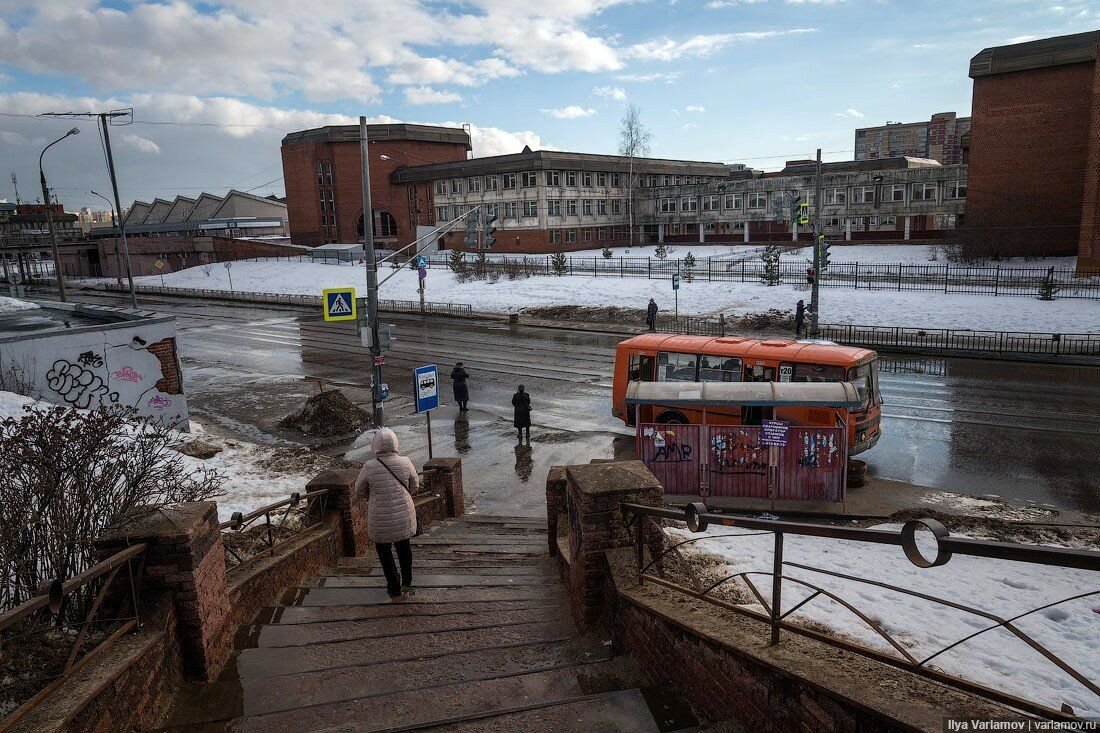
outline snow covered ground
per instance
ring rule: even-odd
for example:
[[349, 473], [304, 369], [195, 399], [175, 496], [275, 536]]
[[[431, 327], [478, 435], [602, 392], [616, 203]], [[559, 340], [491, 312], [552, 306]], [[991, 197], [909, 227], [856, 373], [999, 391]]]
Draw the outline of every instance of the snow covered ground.
[[37, 304], [18, 299], [0, 296], [0, 314], [17, 312], [19, 311], [30, 310], [40, 308]]
[[[1100, 573], [956, 555], [942, 567], [923, 569], [912, 565], [897, 546], [787, 535], [783, 558], [826, 570], [875, 580], [971, 606], [1006, 618], [1056, 601], [1100, 588]], [[930, 664], [945, 672], [1058, 709], [1065, 701], [1081, 716], [1100, 716], [1100, 699], [1011, 633], [999, 628], [976, 637], [935, 658]], [[919, 660], [994, 623], [985, 618], [886, 589], [787, 566], [783, 573], [828, 589], [875, 620]], [[1100, 679], [1100, 594], [1053, 606], [1015, 621], [1015, 625], [1092, 680]], [[708, 565], [707, 576], [714, 579], [750, 570], [771, 573], [773, 534], [760, 535], [711, 539], [683, 546], [682, 553]], [[898, 655], [886, 641], [843, 606], [820, 595], [792, 614], [794, 621], [823, 623], [834, 633], [880, 651]], [[783, 609], [788, 610], [813, 592], [796, 583], [785, 582]], [[705, 534], [712, 537], [745, 531], [713, 526]], [[668, 529], [673, 540], [700, 536], [683, 529]], [[770, 587], [770, 577], [750, 576], [756, 587]], [[763, 610], [745, 589], [745, 606]], [[900, 532], [898, 524], [876, 527]]]
[[[822, 288], [822, 319], [823, 323], [987, 330], [1075, 333], [1100, 332], [1100, 302], [1080, 299], [1044, 301], [1026, 297], [1001, 297], [909, 291], [871, 291], [842, 288]], [[425, 294], [429, 301], [472, 304], [475, 310], [489, 312], [514, 312], [526, 307], [556, 305], [643, 307], [652, 296], [662, 310], [673, 311], [674, 300], [670, 282], [665, 280], [540, 276], [522, 280], [472, 281], [460, 284], [449, 270], [429, 270]], [[337, 266], [300, 262], [236, 262], [231, 272], [235, 291], [320, 295], [323, 288], [353, 286], [364, 293], [365, 273], [363, 266]], [[810, 298], [807, 289], [788, 285], [768, 286], [752, 283], [711, 283], [682, 281], [679, 293], [679, 311], [684, 314], [736, 316], [776, 309], [793, 311], [796, 300]], [[197, 267], [162, 276], [167, 287], [229, 290], [227, 269]], [[417, 300], [417, 274], [405, 267], [381, 287], [380, 296], [385, 299]], [[138, 284], [160, 286], [160, 276], [137, 277]], [[385, 278], [395, 271], [383, 267], [380, 273]]]

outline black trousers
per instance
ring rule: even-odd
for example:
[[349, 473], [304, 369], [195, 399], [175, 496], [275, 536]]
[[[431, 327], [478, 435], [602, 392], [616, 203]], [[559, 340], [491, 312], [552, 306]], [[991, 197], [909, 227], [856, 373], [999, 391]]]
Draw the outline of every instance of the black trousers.
[[[387, 583], [387, 590], [393, 595], [400, 593], [402, 584], [409, 587], [412, 583], [412, 553], [410, 540], [406, 539], [395, 543], [375, 543], [377, 552]], [[396, 545], [398, 559], [400, 563], [400, 575], [396, 566], [392, 549]]]

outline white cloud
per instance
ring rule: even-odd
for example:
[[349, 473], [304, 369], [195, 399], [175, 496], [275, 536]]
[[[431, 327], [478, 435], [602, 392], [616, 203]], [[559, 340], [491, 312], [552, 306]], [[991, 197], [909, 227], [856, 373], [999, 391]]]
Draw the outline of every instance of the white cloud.
[[667, 37], [632, 45], [624, 50], [624, 55], [633, 58], [663, 61], [671, 61], [687, 57], [701, 57], [709, 55], [731, 44], [745, 43], [785, 36], [817, 32], [814, 28], [796, 28], [795, 29], [715, 34], [699, 34], [682, 41], [677, 41]]
[[740, 6], [738, 5], [756, 4], [766, 2], [768, 0], [711, 0], [706, 5], [707, 8], [715, 9], [719, 9]]
[[462, 101], [462, 96], [455, 92], [437, 90], [427, 86], [421, 86], [417, 87], [406, 87], [404, 90], [404, 97], [407, 102], [414, 105], [454, 103]]
[[549, 109], [543, 108], [539, 110], [543, 113], [558, 119], [573, 119], [591, 116], [596, 114], [596, 110], [591, 108], [585, 108], [575, 105], [571, 105], [560, 108]]
[[592, 89], [594, 94], [616, 101], [627, 101], [627, 96], [625, 90], [619, 87], [605, 86], [599, 86]]
[[687, 105], [685, 109], [688, 112], [695, 112], [700, 113], [705, 112], [705, 108], [701, 105]]
[[843, 112], [839, 113], [835, 113], [835, 116], [851, 118], [858, 118], [862, 119], [865, 115], [861, 112], [853, 108], [849, 108]]
[[147, 138], [134, 134], [124, 134], [121, 139], [134, 148], [134, 149], [144, 153], [159, 155], [161, 151], [159, 146], [153, 141]]
[[786, 3], [792, 5], [801, 5], [805, 4], [816, 5], [832, 5], [844, 3], [847, 0], [785, 0]]
[[24, 145], [29, 144], [29, 141], [22, 135], [18, 133], [7, 131], [0, 131], [0, 140], [6, 144], [11, 145]]
[[663, 81], [667, 84], [673, 84], [680, 76], [680, 72], [651, 72], [653, 73], [630, 74], [618, 74], [615, 78], [622, 81], [637, 82], [643, 82]]
[[682, 129], [685, 130], [694, 129], [698, 127], [699, 126], [695, 123], [693, 122], [689, 122], [682, 125]]

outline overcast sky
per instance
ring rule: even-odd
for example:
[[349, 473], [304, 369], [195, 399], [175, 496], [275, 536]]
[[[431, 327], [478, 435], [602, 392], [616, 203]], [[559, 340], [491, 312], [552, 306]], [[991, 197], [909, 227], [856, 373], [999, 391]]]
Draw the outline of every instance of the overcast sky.
[[[1071, 0], [324, 0], [258, 0], [146, 2], [139, 0], [0, 0], [0, 199], [15, 200], [8, 171], [17, 173], [22, 198], [38, 199], [37, 157], [43, 146], [75, 124], [71, 121], [34, 118], [41, 113], [134, 107], [136, 124], [111, 130], [123, 201], [236, 188], [282, 194], [279, 141], [286, 132], [332, 123], [353, 124], [362, 113], [374, 120], [472, 125], [475, 156], [517, 152], [524, 146], [600, 153], [616, 152], [618, 122], [626, 103], [637, 103], [653, 136], [653, 156], [739, 162], [766, 169], [780, 167], [785, 158], [809, 157], [820, 146], [830, 161], [851, 158], [854, 127], [927, 119], [935, 111], [970, 112], [969, 58], [985, 47], [1100, 28], [1100, 3]], [[104, 207], [88, 191], [110, 194], [100, 141], [93, 123], [81, 120], [82, 134], [53, 147], [45, 158], [49, 182], [69, 210]]]

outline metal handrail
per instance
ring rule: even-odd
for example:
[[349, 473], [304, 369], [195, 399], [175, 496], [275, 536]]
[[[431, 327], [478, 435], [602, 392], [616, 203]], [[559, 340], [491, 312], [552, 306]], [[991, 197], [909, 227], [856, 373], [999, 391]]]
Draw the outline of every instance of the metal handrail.
[[[1032, 563], [1100, 572], [1100, 552], [953, 537], [940, 522], [930, 519], [910, 520], [900, 532], [726, 516], [708, 512], [704, 504], [696, 502], [680, 510], [629, 503], [622, 504], [624, 521], [635, 524], [635, 552], [639, 582], [650, 581], [768, 623], [771, 628], [771, 644], [777, 644], [781, 628], [828, 643], [1041, 715], [1070, 719], [1076, 716], [990, 688], [927, 666], [932, 659], [991, 630], [1004, 628], [1093, 693], [1100, 696], [1100, 686], [1013, 624], [1018, 620], [1061, 603], [1100, 594], [1100, 589], [1080, 593], [1007, 618], [971, 606], [890, 584], [783, 559], [783, 537], [787, 534], [901, 546], [907, 558], [919, 567], [934, 567], [946, 564], [954, 554]], [[880, 587], [982, 617], [993, 622], [919, 660], [879, 624], [848, 601], [821, 586], [782, 573], [785, 566]], [[704, 532], [710, 523], [774, 533], [773, 571], [752, 570], [726, 575], [704, 587], [689, 570], [692, 588], [646, 572], [656, 566], [663, 576], [662, 560], [687, 543], [744, 535], [740, 533], [691, 538], [666, 546], [664, 531], [656, 521], [662, 519], [685, 522], [692, 532]], [[828, 597], [853, 613], [894, 648], [903, 659], [787, 621], [794, 611], [819, 596]], [[744, 581], [766, 613], [715, 598], [711, 592], [736, 578]], [[781, 610], [783, 580], [810, 588], [814, 592], [785, 612]], [[916, 545], [916, 532], [922, 528], [930, 530], [936, 540], [936, 557], [927, 558]], [[760, 575], [772, 577], [772, 598], [769, 604], [747, 576]], [[661, 550], [655, 555], [644, 528], [652, 525], [661, 533]], [[644, 565], [644, 552], [648, 544], [652, 560]]]
[[[238, 553], [231, 545], [225, 544], [226, 552], [235, 559], [239, 566], [265, 554], [273, 557], [275, 548], [321, 524], [323, 520], [308, 522], [288, 536], [282, 536], [286, 521], [292, 510], [305, 500], [308, 520], [310, 516], [308, 509], [315, 501], [320, 503], [320, 514], [323, 515], [331, 489], [321, 489], [304, 493], [294, 492], [287, 498], [256, 509], [248, 513], [234, 512], [230, 519], [218, 525], [222, 532], [232, 531], [240, 532], [246, 529], [258, 519], [263, 518], [265, 531], [255, 538], [244, 553]], [[272, 519], [273, 514], [280, 514], [274, 524]], [[259, 544], [259, 552], [254, 552]]]

